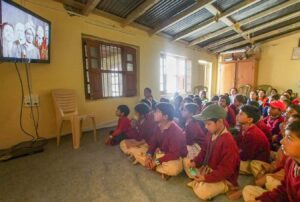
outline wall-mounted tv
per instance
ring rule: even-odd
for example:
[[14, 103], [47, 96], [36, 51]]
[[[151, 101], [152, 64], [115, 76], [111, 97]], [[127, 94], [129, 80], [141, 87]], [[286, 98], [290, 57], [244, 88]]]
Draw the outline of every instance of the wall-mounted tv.
[[27, 9], [9, 0], [0, 0], [0, 13], [1, 33], [0, 37], [1, 41], [0, 54], [0, 61], [15, 62], [47, 63], [50, 63], [50, 39], [51, 23], [47, 20], [41, 17]]

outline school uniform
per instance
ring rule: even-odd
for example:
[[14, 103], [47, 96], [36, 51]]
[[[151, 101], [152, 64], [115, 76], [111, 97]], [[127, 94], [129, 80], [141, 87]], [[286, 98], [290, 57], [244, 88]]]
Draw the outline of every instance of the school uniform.
[[[129, 154], [133, 155], [132, 152], [139, 152], [139, 148], [147, 148], [150, 142], [154, 132], [154, 130], [157, 125], [154, 120], [154, 116], [153, 112], [149, 112], [149, 113], [145, 115], [144, 119], [138, 122], [136, 127], [131, 129], [127, 134], [127, 139], [123, 140], [120, 144], [120, 148], [125, 154]], [[138, 145], [137, 148], [132, 147], [128, 148], [128, 142], [135, 140]]]
[[227, 108], [227, 114], [226, 119], [230, 127], [235, 127], [236, 123], [236, 115], [232, 108], [228, 107]]
[[267, 126], [268, 126], [272, 129], [271, 130], [272, 135], [280, 135], [280, 124], [285, 121], [283, 116], [280, 116], [274, 119], [269, 116], [268, 116], [263, 119]]
[[243, 196], [245, 201], [252, 200], [259, 200], [263, 202], [295, 202], [299, 202], [300, 196], [300, 167], [293, 159], [289, 158], [286, 162], [285, 169], [285, 178], [282, 182], [282, 185], [271, 191], [266, 191], [266, 190], [256, 186], [246, 186], [243, 191]]
[[[209, 172], [204, 175], [205, 180], [202, 182], [198, 182], [194, 181], [190, 184], [194, 191], [197, 196], [203, 200], [207, 200], [212, 198], [220, 194], [226, 193], [234, 187], [238, 186], [237, 178], [238, 180], [240, 158], [237, 145], [231, 134], [226, 129], [219, 135], [213, 135], [209, 134], [208, 141], [206, 148], [201, 149], [201, 152], [193, 160], [196, 164], [197, 168], [205, 166], [209, 168]], [[189, 168], [188, 170], [190, 161], [184, 160], [184, 167], [187, 174], [190, 178], [194, 177], [190, 175]]]
[[118, 144], [127, 137], [127, 135], [131, 128], [131, 120], [129, 118], [125, 117], [120, 117], [118, 121], [117, 128], [111, 133], [112, 137], [112, 143], [113, 145]]
[[261, 120], [259, 120], [256, 124], [256, 125], [266, 136], [270, 143], [271, 143], [272, 139], [272, 130], [270, 126], [266, 125], [266, 124], [262, 118]]
[[149, 144], [149, 149], [145, 153], [141, 152], [134, 155], [137, 161], [143, 165], [145, 165], [146, 156], [149, 155], [153, 156], [154, 159], [159, 161], [161, 164], [156, 167], [156, 171], [160, 173], [165, 174], [169, 176], [176, 176], [182, 171], [183, 167], [182, 162], [182, 158], [186, 156], [187, 154], [186, 142], [186, 138], [184, 133], [182, 129], [173, 121], [170, 126], [166, 130], [161, 130], [159, 126], [155, 128], [153, 137]]
[[192, 119], [186, 121], [184, 131], [186, 136], [186, 140], [188, 153], [187, 158], [192, 159], [196, 156], [197, 156], [200, 151], [200, 150], [205, 144], [207, 140], [207, 137], [205, 133], [201, 128], [197, 120]]
[[237, 106], [233, 104], [230, 104], [229, 106], [234, 112], [236, 116], [239, 112], [239, 108], [235, 107]]
[[241, 128], [240, 133], [237, 138], [237, 143], [240, 150], [240, 156], [241, 160], [240, 171], [241, 174], [252, 174], [252, 172], [250, 166], [251, 161], [256, 160], [262, 161], [265, 162], [269, 162], [270, 158], [270, 145], [268, 140], [264, 134], [257, 126], [253, 124], [253, 125], [246, 129]]

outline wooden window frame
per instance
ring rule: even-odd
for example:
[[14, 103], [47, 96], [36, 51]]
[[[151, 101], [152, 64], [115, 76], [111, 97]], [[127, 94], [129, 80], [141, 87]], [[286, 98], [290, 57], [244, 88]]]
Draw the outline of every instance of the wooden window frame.
[[[137, 48], [127, 45], [104, 41], [104, 40], [93, 39], [85, 37], [82, 37], [82, 46], [84, 82], [85, 93], [86, 99], [92, 100], [105, 99], [117, 98], [124, 97], [133, 97], [137, 95]], [[105, 96], [103, 87], [102, 78], [104, 72], [110, 74], [112, 73], [121, 74], [122, 80], [122, 85], [119, 85], [119, 90], [123, 94], [119, 96]], [[112, 48], [108, 51], [115, 51], [114, 48], [116, 47], [117, 54], [120, 49], [121, 53], [121, 69], [116, 70], [112, 70], [112, 65], [108, 66], [107, 65], [105, 70], [103, 66], [104, 57], [101, 55], [108, 52], [104, 51], [102, 52], [103, 45], [107, 47]], [[91, 55], [91, 48], [95, 48], [96, 53], [96, 57]], [[127, 54], [130, 54], [132, 57], [132, 61], [128, 61]], [[127, 71], [127, 65], [130, 64], [132, 71]], [[97, 62], [93, 61], [96, 67], [92, 68], [92, 60], [96, 60]], [[113, 60], [114, 65], [116, 65], [116, 61], [114, 58]], [[110, 65], [112, 60], [110, 57]]]

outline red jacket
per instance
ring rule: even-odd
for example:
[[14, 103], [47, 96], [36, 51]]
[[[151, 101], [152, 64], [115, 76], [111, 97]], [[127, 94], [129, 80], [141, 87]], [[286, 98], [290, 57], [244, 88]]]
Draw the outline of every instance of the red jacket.
[[237, 143], [240, 150], [240, 156], [242, 161], [257, 160], [263, 161], [265, 162], [269, 162], [270, 154], [270, 145], [268, 140], [264, 134], [256, 125], [252, 125], [251, 127], [245, 130], [241, 129], [239, 134], [237, 138]]
[[234, 111], [231, 107], [227, 107], [228, 111], [227, 110], [227, 115], [226, 119], [229, 124], [230, 127], [234, 127], [236, 124], [236, 115]]
[[189, 145], [194, 145], [192, 144], [197, 143], [201, 146], [199, 147], [203, 147], [207, 140], [207, 138], [206, 134], [201, 128], [198, 122], [198, 121], [191, 119], [193, 120], [188, 120], [186, 121], [184, 131], [186, 135], [186, 144]]
[[256, 126], [265, 134], [269, 141], [270, 143], [272, 139], [272, 130], [270, 126], [267, 126], [263, 119], [262, 119], [260, 120], [256, 123]]
[[146, 141], [148, 145], [149, 145], [153, 136], [155, 128], [156, 128], [157, 124], [154, 120], [154, 115], [152, 112], [148, 112], [150, 113], [146, 114], [144, 120], [138, 122], [136, 127], [131, 129], [127, 136], [127, 138], [131, 139], [135, 139], [139, 141], [144, 140]]
[[279, 118], [273, 119], [269, 116], [268, 116], [263, 119], [266, 124], [266, 125], [270, 127], [272, 132], [272, 135], [280, 135], [280, 125], [283, 121], [284, 123], [284, 117], [282, 116], [277, 117]]
[[[226, 180], [230, 182], [232, 185], [237, 186], [238, 184], [237, 180], [239, 175], [239, 170], [240, 158], [238, 148], [235, 141], [232, 136], [229, 132], [226, 132], [218, 136], [216, 140], [212, 141], [212, 136], [213, 135], [209, 134], [208, 141], [206, 148], [201, 149], [201, 152], [193, 160], [198, 167], [203, 165], [206, 155], [210, 155], [209, 156], [207, 165], [214, 170], [210, 173], [204, 176], [206, 182], [212, 183]], [[208, 154], [210, 150], [211, 151], [211, 155]]]
[[112, 136], [116, 137], [117, 136], [123, 134], [127, 135], [127, 134], [131, 128], [131, 123], [130, 119], [129, 119], [126, 117], [120, 117], [118, 121], [118, 123], [117, 127], [112, 134]]
[[295, 172], [296, 169], [300, 169], [300, 167], [293, 159], [289, 158], [286, 162], [285, 169], [285, 179], [282, 181], [282, 185], [271, 191], [263, 193], [262, 195], [256, 198], [256, 200], [259, 200], [263, 202], [299, 202], [300, 200], [300, 171], [296, 177]]
[[152, 155], [155, 153], [156, 149], [158, 149], [165, 154], [161, 159], [160, 157], [160, 162], [165, 162], [178, 159], [181, 157], [185, 157], [187, 154], [186, 142], [186, 138], [184, 133], [182, 129], [174, 122], [172, 122], [169, 128], [162, 131], [161, 130], [158, 125], [156, 128], [152, 139], [147, 152], [148, 154]]
[[229, 106], [234, 112], [236, 116], [239, 112], [239, 110], [234, 104], [230, 104]]

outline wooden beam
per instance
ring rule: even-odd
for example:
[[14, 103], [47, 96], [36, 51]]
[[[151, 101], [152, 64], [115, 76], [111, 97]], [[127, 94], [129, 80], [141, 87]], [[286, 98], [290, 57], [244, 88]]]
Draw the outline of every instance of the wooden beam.
[[65, 5], [67, 5], [73, 7], [77, 9], [82, 9], [84, 8], [84, 4], [80, 3], [76, 1], [70, 0], [54, 0], [54, 1], [62, 3]]
[[202, 30], [211, 25], [217, 22], [222, 19], [227, 17], [235, 13], [260, 1], [262, 0], [246, 0], [232, 7], [219, 15], [209, 19], [197, 25], [195, 25], [185, 30], [184, 30], [176, 35], [175, 34], [174, 41], [175, 41], [189, 36], [197, 32]]
[[211, 4], [217, 0], [203, 0], [201, 1], [199, 0], [195, 5], [178, 14], [178, 15], [173, 16], [170, 18], [164, 21], [160, 24], [155, 27], [150, 33], [152, 35], [160, 32], [164, 30], [178, 22], [183, 19], [191, 15], [204, 8], [208, 5]]
[[160, 1], [158, 0], [147, 0], [139, 6], [128, 15], [123, 24], [123, 26], [125, 26], [131, 23], [136, 19], [142, 15], [154, 5]]
[[[241, 27], [242, 26], [246, 24], [248, 24], [259, 19], [281, 10], [295, 4], [299, 2], [299, 0], [291, 0], [274, 7], [260, 13], [251, 17], [245, 19], [237, 23], [236, 24]], [[223, 34], [231, 30], [231, 29], [227, 27], [214, 32], [210, 33], [204, 36], [202, 36], [190, 42], [189, 46], [193, 46], [200, 43], [215, 37]]]
[[83, 8], [82, 14], [87, 16], [88, 15], [91, 13], [102, 0], [88, 0], [87, 4], [84, 9]]
[[[284, 27], [271, 31], [264, 34], [259, 35], [251, 39], [252, 43], [254, 43], [259, 40], [276, 35], [286, 32], [293, 29], [297, 29], [300, 28], [300, 22], [299, 22], [288, 25]], [[222, 52], [227, 50], [230, 49], [243, 45], [249, 43], [245, 41], [241, 41], [243, 42], [240, 42], [228, 45], [215, 50], [212, 52], [217, 53]]]
[[[283, 17], [279, 18], [261, 25], [248, 30], [241, 33], [241, 35], [246, 36], [257, 31], [258, 31], [262, 30], [266, 28], [274, 25], [291, 19], [296, 17], [300, 16], [300, 11], [294, 13], [292, 13]], [[224, 39], [218, 41], [210, 44], [203, 48], [212, 49], [223, 44], [238, 38], [241, 36], [239, 35], [233, 35], [235, 36], [228, 37]]]

